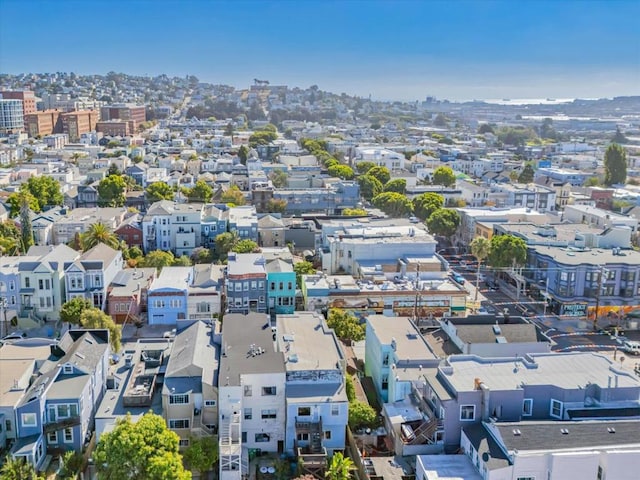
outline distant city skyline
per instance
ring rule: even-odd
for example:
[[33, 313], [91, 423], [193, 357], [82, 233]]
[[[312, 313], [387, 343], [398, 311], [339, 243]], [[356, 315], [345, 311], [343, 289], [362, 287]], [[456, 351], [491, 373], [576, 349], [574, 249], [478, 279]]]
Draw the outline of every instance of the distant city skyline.
[[303, 88], [316, 84], [323, 90], [386, 100], [422, 100], [427, 96], [453, 100], [520, 98], [598, 98], [640, 94], [640, 4], [637, 0], [497, 1], [301, 1], [119, 1], [65, 1], [3, 0], [0, 4], [0, 72], [9, 73], [72, 71], [81, 74], [102, 74], [113, 71], [136, 75], [194, 75], [206, 82], [246, 87], [256, 78]]

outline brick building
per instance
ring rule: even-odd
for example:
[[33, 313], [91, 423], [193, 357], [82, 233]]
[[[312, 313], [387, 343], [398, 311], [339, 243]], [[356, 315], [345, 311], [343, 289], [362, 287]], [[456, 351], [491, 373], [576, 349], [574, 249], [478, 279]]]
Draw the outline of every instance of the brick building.
[[130, 136], [134, 134], [135, 130], [135, 122], [132, 120], [116, 120], [111, 120], [101, 121], [97, 123], [97, 131], [102, 132], [104, 136]]
[[75, 142], [79, 141], [81, 134], [90, 132], [95, 130], [99, 117], [98, 111], [92, 110], [86, 110], [84, 111], [78, 111], [61, 114], [63, 134], [64, 133], [68, 134], [70, 142]]
[[23, 113], [23, 117], [29, 114], [36, 112], [36, 98], [33, 91], [23, 90], [25, 91], [1, 91], [0, 95], [3, 99], [18, 100], [22, 100]]
[[55, 133], [62, 133], [62, 123], [60, 117], [61, 112], [57, 110], [47, 110], [43, 111], [26, 114], [24, 118], [25, 130], [28, 135], [32, 137], [39, 136], [46, 136]]
[[146, 121], [146, 110], [145, 106], [142, 106], [130, 104], [115, 104], [102, 107], [100, 111], [100, 120], [103, 121], [115, 120], [128, 121], [133, 121], [133, 129], [135, 130], [139, 124]]

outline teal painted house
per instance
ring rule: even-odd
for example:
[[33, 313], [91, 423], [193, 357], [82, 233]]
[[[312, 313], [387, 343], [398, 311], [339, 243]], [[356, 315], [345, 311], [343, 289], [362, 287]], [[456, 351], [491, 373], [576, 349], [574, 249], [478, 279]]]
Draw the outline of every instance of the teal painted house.
[[296, 276], [291, 263], [281, 258], [275, 258], [267, 262], [266, 266], [267, 276], [267, 291], [269, 312], [279, 314], [292, 314], [295, 310], [296, 280]]

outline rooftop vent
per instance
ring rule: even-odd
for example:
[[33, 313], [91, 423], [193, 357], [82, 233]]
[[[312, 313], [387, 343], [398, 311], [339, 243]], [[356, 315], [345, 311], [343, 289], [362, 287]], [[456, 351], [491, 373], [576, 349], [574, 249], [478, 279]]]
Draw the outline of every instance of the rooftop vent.
[[567, 435], [569, 434], [569, 430], [567, 428], [563, 428], [562, 427], [561, 432], [563, 435]]
[[614, 427], [610, 427], [607, 429], [608, 433], [612, 434], [616, 433], [616, 431]]
[[513, 429], [513, 435], [516, 436], [521, 436], [521, 430], [519, 429]]

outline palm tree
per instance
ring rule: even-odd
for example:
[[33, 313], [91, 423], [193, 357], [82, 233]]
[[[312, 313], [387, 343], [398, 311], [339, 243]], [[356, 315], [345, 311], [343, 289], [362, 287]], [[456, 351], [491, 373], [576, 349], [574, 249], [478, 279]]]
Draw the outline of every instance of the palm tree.
[[471, 244], [470, 244], [472, 255], [476, 257], [478, 264], [476, 278], [476, 287], [474, 303], [477, 304], [478, 298], [480, 271], [482, 261], [488, 257], [490, 250], [491, 244], [489, 240], [483, 237], [479, 236], [472, 240]]
[[352, 478], [351, 472], [356, 468], [351, 458], [346, 457], [340, 452], [336, 452], [331, 459], [325, 477], [328, 480], [348, 480]]
[[101, 222], [96, 222], [98, 223], [91, 224], [88, 229], [81, 237], [81, 243], [83, 251], [87, 251], [100, 243], [102, 243], [114, 249], [118, 249], [120, 245], [119, 239], [110, 229], [107, 225]]

